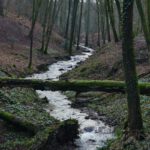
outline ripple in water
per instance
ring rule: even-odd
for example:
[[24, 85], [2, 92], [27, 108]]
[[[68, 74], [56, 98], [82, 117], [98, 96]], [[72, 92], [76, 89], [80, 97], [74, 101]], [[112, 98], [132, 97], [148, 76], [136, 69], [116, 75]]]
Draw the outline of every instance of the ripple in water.
[[[75, 140], [78, 147], [77, 150], [96, 150], [98, 146], [99, 147], [103, 147], [105, 143], [108, 139], [112, 139], [114, 137], [113, 132], [113, 128], [106, 125], [101, 121], [99, 120], [84, 119], [89, 115], [85, 113], [83, 113], [78, 109], [71, 108], [71, 103], [67, 98], [67, 97], [60, 92], [59, 91], [55, 92], [49, 91], [37, 91], [37, 92], [41, 98], [47, 97], [48, 101], [49, 99], [49, 104], [53, 106], [53, 109], [49, 109], [49, 107], [48, 106], [46, 110], [50, 113], [50, 115], [61, 121], [66, 120], [72, 118], [72, 119], [76, 119], [79, 121], [80, 127], [79, 131], [80, 131], [79, 139]], [[88, 57], [92, 55], [93, 51], [92, 49], [81, 46], [83, 48], [88, 52], [84, 52], [80, 55], [72, 56], [70, 60], [66, 61], [57, 61], [59, 62], [53, 64], [48, 67], [48, 71], [44, 73], [39, 74], [35, 74], [31, 77], [27, 78], [34, 79], [40, 79], [44, 80], [48, 79], [56, 81], [59, 80], [60, 75], [69, 71], [76, 67], [79, 62], [85, 61]]]

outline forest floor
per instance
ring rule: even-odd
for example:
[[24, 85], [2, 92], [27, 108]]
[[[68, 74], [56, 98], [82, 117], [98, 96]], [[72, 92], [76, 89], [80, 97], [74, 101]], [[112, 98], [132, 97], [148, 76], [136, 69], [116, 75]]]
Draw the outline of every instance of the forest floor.
[[[30, 40], [28, 36], [30, 29], [30, 21], [25, 18], [18, 17], [14, 15], [10, 14], [6, 18], [0, 17], [0, 77], [24, 77], [28, 75], [33, 73], [42, 71], [47, 70], [47, 66], [59, 60], [68, 59], [68, 54], [63, 48], [64, 39], [55, 32], [53, 34], [49, 47], [48, 51], [48, 55], [45, 55], [40, 52], [41, 34], [42, 27], [37, 23], [36, 25], [34, 37], [33, 63], [32, 69], [27, 69], [28, 64]], [[36, 92], [32, 89], [18, 88], [12, 88], [14, 89], [6, 88], [0, 88], [0, 112], [7, 112], [16, 116], [20, 120], [24, 120], [41, 127], [41, 130], [35, 135], [25, 131], [0, 119], [0, 150], [23, 150], [36, 149], [37, 146], [45, 145], [48, 143], [44, 143], [48, 140], [48, 137], [55, 138], [55, 135], [51, 135], [50, 133], [53, 132], [53, 127], [56, 131], [60, 129], [54, 128], [62, 124], [52, 117], [46, 112], [45, 108], [48, 104], [47, 99], [40, 99]], [[49, 127], [51, 131], [45, 132], [45, 128]], [[56, 144], [57, 149], [60, 149], [59, 144], [60, 143]], [[62, 134], [62, 130], [58, 132]], [[63, 147], [61, 144], [61, 150]], [[55, 143], [57, 140], [52, 142]], [[75, 124], [71, 122], [70, 124]], [[39, 147], [37, 149], [41, 149]], [[55, 147], [52, 148], [55, 149]]]
[[[27, 69], [29, 53], [29, 47], [30, 41], [28, 37], [30, 27], [30, 23], [27, 19], [10, 15], [5, 18], [0, 18], [0, 56], [0, 76], [13, 76], [17, 77], [24, 76], [33, 73], [45, 68], [46, 64], [50, 64], [61, 59], [67, 59], [68, 57], [67, 53], [63, 49], [63, 38], [54, 32], [51, 44], [49, 46], [49, 55], [44, 55], [39, 51], [41, 39], [41, 28], [39, 24], [36, 25], [35, 33], [33, 65], [32, 70]], [[124, 95], [118, 94], [111, 94], [96, 92], [81, 93], [78, 97], [78, 102], [75, 101], [75, 93], [67, 92], [66, 94], [73, 102], [73, 106], [89, 112], [95, 111], [100, 115], [96, 116], [93, 116], [89, 113], [89, 117], [97, 119], [97, 117], [110, 125], [115, 126], [116, 139], [108, 142], [107, 147], [102, 149], [113, 150], [149, 150], [150, 132], [150, 97], [146, 96], [141, 96], [142, 115], [143, 115], [145, 135], [145, 140], [138, 142], [133, 139], [124, 140], [122, 137], [123, 133], [124, 123], [126, 121], [127, 109], [126, 99]], [[6, 111], [14, 115], [38, 125], [39, 124], [44, 127], [57, 125], [58, 121], [51, 117], [49, 115], [45, 110], [47, 103], [46, 99], [40, 99], [34, 90], [31, 89], [17, 88], [12, 89], [4, 88], [0, 90], [0, 111]], [[124, 78], [123, 75], [121, 49], [121, 43], [116, 44], [110, 43], [98, 50], [85, 62], [75, 69], [66, 74], [62, 75], [70, 79], [112, 79], [119, 80]], [[16, 129], [4, 121], [0, 120], [0, 150], [24, 150], [29, 149], [40, 139], [41, 135], [35, 136], [21, 130]], [[145, 52], [146, 48], [144, 40], [142, 36], [140, 36], [135, 39], [136, 57], [138, 76], [141, 81], [150, 81], [150, 69], [147, 56]]]
[[54, 30], [52, 37], [50, 44], [49, 43], [48, 55], [44, 55], [40, 50], [41, 44], [40, 45], [41, 41], [42, 34], [41, 36], [42, 31], [42, 27], [37, 23], [35, 28], [34, 35], [34, 42], [33, 57], [33, 61], [32, 70], [27, 68], [29, 61], [29, 57], [30, 39], [28, 35], [29, 35], [31, 23], [28, 19], [16, 16], [12, 14], [10, 14], [6, 17], [0, 17], [0, 57], [1, 55], [0, 59], [0, 71], [6, 72], [10, 74], [10, 75], [19, 76], [21, 75], [24, 76], [30, 73], [36, 72], [37, 71], [42, 69], [44, 64], [50, 64], [60, 59], [68, 58], [68, 54], [67, 53], [63, 48], [64, 39], [58, 34]]
[[[115, 93], [111, 94], [106, 93], [102, 92], [94, 92], [82, 93], [75, 99], [75, 92], [65, 92], [65, 93], [73, 103], [72, 106], [76, 108], [80, 108], [81, 110], [89, 113], [89, 117], [102, 120], [103, 121], [113, 127], [114, 125], [116, 138], [107, 142], [105, 147], [100, 150], [150, 150], [150, 96], [141, 96], [141, 103], [142, 113], [144, 124], [145, 139], [142, 141], [137, 141], [133, 138], [126, 139], [124, 136], [125, 123], [127, 119], [127, 103], [125, 95]], [[123, 70], [121, 50], [121, 43], [115, 44], [111, 43], [94, 52], [96, 53], [88, 59], [88, 60], [84, 62], [78, 67], [62, 76], [62, 79], [67, 77], [69, 79], [101, 79], [99, 80], [105, 79], [122, 80], [124, 79]], [[146, 53], [146, 48], [145, 43], [143, 37], [137, 37], [135, 40], [136, 57], [135, 55], [136, 60], [138, 76], [139, 80], [144, 82], [146, 81], [150, 81], [150, 69]], [[98, 116], [93, 116], [95, 110], [98, 114]]]

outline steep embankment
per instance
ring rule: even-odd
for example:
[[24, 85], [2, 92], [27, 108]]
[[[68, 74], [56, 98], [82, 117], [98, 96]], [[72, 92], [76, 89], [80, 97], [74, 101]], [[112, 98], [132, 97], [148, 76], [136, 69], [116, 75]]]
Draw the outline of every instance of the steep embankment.
[[[19, 17], [16, 16], [12, 14], [6, 17], [0, 17], [0, 66], [0, 70], [2, 70], [10, 74], [19, 76], [21, 74], [26, 74], [29, 72], [27, 68], [28, 64], [29, 52], [30, 41], [29, 34], [31, 23], [27, 18]], [[35, 28], [34, 41], [33, 62], [32, 73], [34, 70], [34, 72], [38, 70], [38, 66], [42, 65], [43, 64], [49, 64], [53, 62], [59, 58], [61, 58], [66, 55], [66, 54], [62, 47], [63, 39], [58, 33], [54, 32], [53, 33], [50, 45], [49, 46], [49, 52], [48, 50], [49, 55], [45, 55], [41, 53], [38, 49], [40, 49], [41, 44], [41, 37], [42, 29], [41, 25], [37, 23]]]
[[[108, 124], [115, 126], [117, 138], [116, 141], [109, 141], [108, 144], [107, 150], [111, 149], [112, 150], [136, 150], [134, 149], [141, 150], [148, 150], [150, 136], [150, 97], [146, 96], [141, 96], [141, 103], [145, 134], [145, 140], [138, 142], [132, 138], [128, 139], [122, 137], [124, 126], [125, 121], [126, 123], [127, 111], [127, 105], [125, 95], [119, 94], [110, 94], [102, 92], [96, 92], [80, 93], [77, 98], [74, 93], [70, 92], [66, 92], [66, 94], [73, 102], [73, 106], [81, 109], [84, 111], [89, 112], [89, 118], [99, 118], [104, 121]], [[112, 43], [105, 46], [99, 50], [95, 52], [95, 53], [92, 57], [75, 69], [66, 74], [63, 75], [62, 78], [75, 79], [113, 79], [118, 80], [123, 79], [123, 70], [121, 50], [121, 43], [117, 44]], [[146, 52], [146, 48], [145, 43], [142, 37], [135, 38], [136, 57], [136, 61], [138, 74], [140, 81], [150, 81], [150, 73], [148, 61]], [[94, 111], [98, 112], [99, 116], [94, 116], [93, 110]]]
[[[121, 43], [116, 44], [112, 43], [111, 43], [96, 51], [94, 55], [80, 66], [73, 70], [68, 73], [67, 72], [67, 77], [70, 79], [123, 79], [123, 73], [122, 56]], [[140, 38], [136, 38], [135, 44], [136, 48], [136, 58], [138, 75], [141, 77], [150, 72], [150, 70], [147, 57], [145, 43], [142, 37]], [[63, 75], [64, 77], [65, 75], [65, 74]]]

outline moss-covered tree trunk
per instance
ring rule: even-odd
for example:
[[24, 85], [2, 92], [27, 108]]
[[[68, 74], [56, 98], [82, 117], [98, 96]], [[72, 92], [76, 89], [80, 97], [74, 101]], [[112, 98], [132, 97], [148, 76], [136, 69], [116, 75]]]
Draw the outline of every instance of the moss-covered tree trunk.
[[[111, 93], [115, 92], [118, 93], [125, 93], [125, 89], [126, 89], [125, 83], [121, 81], [105, 80], [81, 80], [63, 81], [64, 80], [58, 81], [40, 80], [15, 79], [7, 78], [0, 78], [0, 87], [11, 87], [9, 88], [18, 87], [32, 88], [36, 90], [43, 90], [62, 91], [73, 91], [82, 92], [95, 91], [99, 91]], [[150, 83], [139, 83], [140, 93], [146, 95], [150, 95]]]
[[134, 51], [133, 44], [133, 4], [134, 0], [124, 0], [123, 5], [123, 41], [122, 45], [123, 49], [123, 59], [125, 75], [126, 83], [127, 96], [128, 104], [128, 121], [129, 133], [137, 138], [138, 133], [143, 129], [143, 125], [141, 113], [140, 102], [139, 91], [137, 77], [135, 63]]

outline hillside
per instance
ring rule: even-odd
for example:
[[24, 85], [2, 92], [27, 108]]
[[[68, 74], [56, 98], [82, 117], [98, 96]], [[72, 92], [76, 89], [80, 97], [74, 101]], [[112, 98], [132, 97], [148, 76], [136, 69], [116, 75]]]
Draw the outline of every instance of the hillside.
[[[30, 40], [28, 36], [31, 27], [31, 22], [26, 18], [22, 17], [18, 17], [15, 15], [11, 14], [6, 17], [0, 17], [0, 55], [3, 57], [0, 57], [0, 70], [1, 70], [10, 74], [15, 75], [26, 74], [30, 72], [27, 68], [28, 63], [29, 51]], [[37, 71], [39, 66], [43, 64], [50, 64], [60, 58], [60, 59], [67, 55], [63, 49], [62, 47], [63, 39], [58, 33], [54, 31], [53, 34], [49, 47], [48, 55], [45, 55], [41, 53], [38, 49], [40, 49], [41, 37], [42, 29], [41, 25], [37, 23], [36, 25], [34, 37], [34, 50], [32, 71], [29, 73]]]
[[[104, 92], [94, 92], [80, 93], [76, 98], [76, 93], [70, 92], [65, 92], [65, 93], [73, 103], [72, 106], [76, 108], [80, 108], [84, 112], [89, 114], [88, 118], [95, 119], [99, 119], [104, 121], [105, 123], [115, 127], [115, 134], [117, 138], [113, 140], [108, 141], [107, 146], [101, 150], [141, 150], [148, 150], [148, 145], [150, 138], [150, 116], [149, 118], [150, 112], [150, 100], [149, 96], [141, 96], [141, 102], [142, 114], [144, 122], [145, 140], [141, 141], [142, 142], [136, 141], [133, 137], [129, 138], [123, 137], [125, 128], [126, 128], [124, 124], [127, 120], [127, 103], [125, 95], [120, 94], [116, 93], [109, 94]], [[109, 43], [102, 48], [96, 51], [89, 59], [73, 70], [67, 73], [62, 75], [61, 79], [65, 79], [68, 78], [68, 80], [75, 79], [80, 79], [84, 80], [91, 79], [98, 80], [96, 79], [104, 80], [108, 79], [119, 80], [124, 80], [123, 71], [122, 59], [121, 50], [121, 43], [116, 44], [112, 43]], [[146, 46], [144, 41], [141, 36], [135, 39], [136, 58], [137, 70], [138, 75], [140, 81], [150, 81], [150, 72], [149, 65], [145, 51], [146, 51]], [[95, 115], [95, 111], [97, 114], [99, 115]]]
[[[80, 66], [73, 70], [68, 73], [67, 72], [67, 77], [70, 79], [115, 79], [120, 80], [118, 79], [123, 79], [123, 71], [122, 58], [122, 54], [121, 43], [116, 43], [118, 44], [112, 43], [108, 43], [110, 44], [107, 44], [103, 47], [101, 49], [97, 49], [92, 57], [86, 61]], [[149, 73], [150, 73], [150, 69], [149, 66], [147, 53], [145, 41], [142, 36], [140, 36], [135, 39], [136, 60], [138, 76], [141, 77]], [[63, 75], [64, 77], [65, 75], [65, 74]]]

